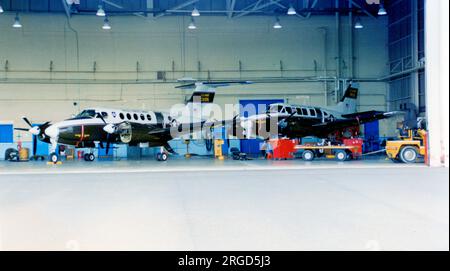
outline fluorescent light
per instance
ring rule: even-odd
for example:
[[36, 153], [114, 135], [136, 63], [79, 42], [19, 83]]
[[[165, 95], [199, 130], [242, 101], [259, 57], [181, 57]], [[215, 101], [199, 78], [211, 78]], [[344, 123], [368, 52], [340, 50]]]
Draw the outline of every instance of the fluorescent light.
[[12, 26], [14, 28], [22, 28], [22, 23], [21, 25], [19, 17], [20, 16], [16, 15], [14, 23]]
[[188, 26], [188, 29], [194, 30], [198, 28], [196, 26], [193, 18], [191, 18], [191, 21]]
[[380, 2], [379, 12], [378, 10], [378, 15], [381, 16], [387, 15], [387, 13], [386, 9], [385, 9], [383, 4], [381, 3]]
[[277, 17], [276, 21], [273, 26], [274, 29], [281, 29], [282, 27], [281, 23], [280, 25], [280, 21]]
[[191, 16], [196, 17], [200, 16], [200, 14], [199, 10], [195, 7], [194, 8], [192, 11]]
[[4, 11], [1, 5], [0, 6], [0, 14], [4, 12]]
[[357, 17], [354, 27], [356, 29], [363, 29], [364, 27], [361, 22], [360, 18], [358, 17]]
[[110, 30], [111, 28], [111, 24], [110, 26], [109, 21], [106, 17], [104, 20], [104, 25], [103, 23], [102, 29], [106, 30]]
[[102, 17], [106, 16], [106, 14], [101, 4], [100, 6], [99, 4], [98, 9], [96, 15], [97, 16]]
[[287, 12], [288, 15], [296, 15], [297, 13], [295, 9], [292, 5], [293, 4], [291, 4]]

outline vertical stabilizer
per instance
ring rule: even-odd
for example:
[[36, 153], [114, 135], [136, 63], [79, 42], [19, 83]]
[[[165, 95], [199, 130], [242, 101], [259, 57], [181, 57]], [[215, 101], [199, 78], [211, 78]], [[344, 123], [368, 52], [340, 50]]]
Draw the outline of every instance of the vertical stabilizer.
[[358, 95], [359, 88], [359, 84], [355, 83], [351, 83], [346, 90], [341, 100], [336, 106], [332, 107], [332, 109], [339, 112], [343, 114], [351, 114], [356, 112], [357, 99]]

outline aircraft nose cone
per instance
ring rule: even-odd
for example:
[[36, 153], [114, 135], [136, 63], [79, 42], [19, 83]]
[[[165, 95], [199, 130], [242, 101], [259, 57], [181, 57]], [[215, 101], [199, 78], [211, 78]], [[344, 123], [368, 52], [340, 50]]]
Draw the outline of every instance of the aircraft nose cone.
[[59, 134], [59, 128], [54, 125], [53, 125], [49, 126], [49, 127], [45, 129], [45, 134], [51, 138], [57, 138]]
[[29, 131], [31, 134], [36, 136], [39, 135], [40, 131], [39, 127], [35, 126], [30, 129], [29, 130]]

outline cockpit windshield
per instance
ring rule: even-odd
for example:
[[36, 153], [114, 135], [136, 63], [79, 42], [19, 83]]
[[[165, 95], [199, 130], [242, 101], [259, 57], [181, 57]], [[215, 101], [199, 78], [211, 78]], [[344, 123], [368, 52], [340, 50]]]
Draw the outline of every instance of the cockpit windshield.
[[95, 110], [83, 110], [83, 111], [74, 117], [77, 119], [79, 119], [84, 118], [82, 119], [89, 118], [94, 118], [96, 117], [96, 113]]
[[281, 111], [282, 111], [284, 107], [281, 105], [271, 105], [268, 111], [266, 112], [269, 113], [281, 113]]

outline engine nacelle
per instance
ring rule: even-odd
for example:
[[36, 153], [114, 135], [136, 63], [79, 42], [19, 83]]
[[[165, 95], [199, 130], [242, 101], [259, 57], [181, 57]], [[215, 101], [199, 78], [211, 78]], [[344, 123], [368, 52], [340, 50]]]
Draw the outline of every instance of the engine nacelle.
[[131, 142], [132, 138], [132, 128], [130, 123], [121, 123], [118, 127], [118, 129], [120, 137], [121, 142], [127, 144]]

